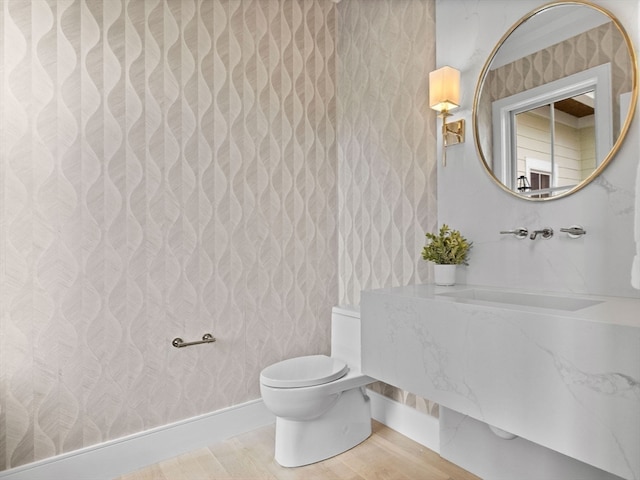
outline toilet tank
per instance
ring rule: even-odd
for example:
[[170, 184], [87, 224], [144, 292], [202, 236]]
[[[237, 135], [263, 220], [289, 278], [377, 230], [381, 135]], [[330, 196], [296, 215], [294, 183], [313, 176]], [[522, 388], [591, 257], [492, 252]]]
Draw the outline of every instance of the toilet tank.
[[361, 371], [361, 336], [360, 313], [360, 307], [352, 305], [345, 305], [343, 306], [336, 306], [332, 308], [331, 331], [331, 356], [343, 361], [349, 366], [351, 370]]

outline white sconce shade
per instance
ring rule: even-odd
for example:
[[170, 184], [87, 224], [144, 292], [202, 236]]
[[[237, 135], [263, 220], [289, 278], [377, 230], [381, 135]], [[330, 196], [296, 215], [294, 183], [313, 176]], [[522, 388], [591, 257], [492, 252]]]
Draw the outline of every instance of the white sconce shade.
[[460, 72], [452, 67], [446, 66], [429, 73], [429, 104], [431, 108], [441, 113], [449, 111], [460, 106]]
[[449, 66], [445, 66], [429, 73], [429, 104], [431, 108], [439, 112], [438, 117], [442, 117], [442, 164], [446, 167], [446, 147], [464, 142], [464, 119], [451, 123], [447, 124], [447, 117], [451, 116], [450, 111], [460, 106], [460, 71]]

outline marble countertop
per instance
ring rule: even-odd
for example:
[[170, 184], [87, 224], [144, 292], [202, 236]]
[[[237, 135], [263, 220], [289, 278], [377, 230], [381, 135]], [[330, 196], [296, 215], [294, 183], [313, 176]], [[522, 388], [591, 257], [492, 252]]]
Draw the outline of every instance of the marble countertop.
[[[468, 285], [441, 288], [431, 284], [362, 291], [362, 368], [364, 374], [437, 402], [444, 406], [629, 480], [640, 480], [640, 361], [640, 299], [617, 297], [566, 294]], [[495, 297], [516, 303], [485, 301]]]
[[[390, 294], [402, 297], [426, 299], [456, 303], [462, 305], [468, 304], [493, 309], [497, 308], [532, 313], [539, 313], [551, 316], [585, 320], [605, 324], [636, 327], [640, 328], [640, 298], [621, 297], [540, 291], [479, 285], [472, 285], [460, 284], [453, 286], [438, 286], [431, 284], [420, 284], [398, 287], [377, 289], [373, 291], [383, 294]], [[591, 300], [598, 303], [575, 310], [569, 310], [518, 304], [489, 301], [451, 296], [449, 295], [470, 290], [478, 290], [503, 293], [507, 292], [525, 295]]]

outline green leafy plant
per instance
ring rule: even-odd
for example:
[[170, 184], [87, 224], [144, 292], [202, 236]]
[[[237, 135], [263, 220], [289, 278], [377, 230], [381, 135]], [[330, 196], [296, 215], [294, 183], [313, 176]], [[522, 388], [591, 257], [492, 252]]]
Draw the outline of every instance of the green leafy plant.
[[469, 242], [459, 231], [451, 229], [444, 223], [437, 234], [425, 233], [429, 243], [423, 247], [422, 256], [424, 260], [431, 261], [437, 264], [448, 265], [456, 265], [461, 264], [468, 265], [468, 254], [473, 242]]

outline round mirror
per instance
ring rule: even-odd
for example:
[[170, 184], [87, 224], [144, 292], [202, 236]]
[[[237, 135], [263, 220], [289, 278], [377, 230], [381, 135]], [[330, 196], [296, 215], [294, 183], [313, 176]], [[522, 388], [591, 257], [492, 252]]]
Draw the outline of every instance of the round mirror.
[[474, 135], [477, 150], [487, 171], [500, 187], [521, 198], [537, 201], [556, 199], [578, 191], [599, 175], [616, 153], [629, 129], [637, 99], [637, 63], [631, 40], [617, 19], [609, 12], [595, 5], [573, 1], [547, 4], [525, 16], [505, 34], [490, 55], [481, 72], [474, 97], [473, 111]]

